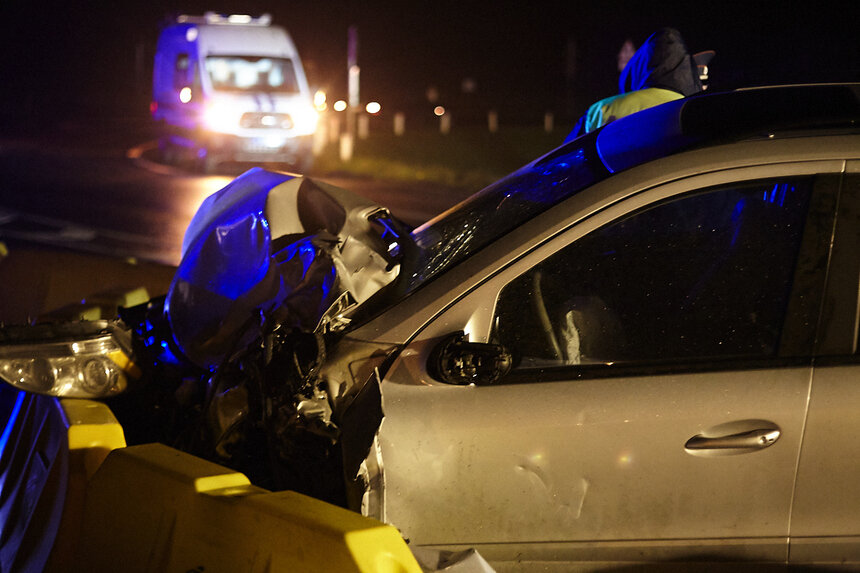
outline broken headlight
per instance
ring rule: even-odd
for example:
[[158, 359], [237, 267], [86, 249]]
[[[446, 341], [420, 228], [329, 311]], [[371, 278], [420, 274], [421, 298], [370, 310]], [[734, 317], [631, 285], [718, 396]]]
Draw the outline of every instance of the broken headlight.
[[90, 398], [105, 398], [119, 394], [127, 388], [130, 376], [136, 377], [137, 369], [131, 360], [130, 332], [115, 321], [103, 320], [29, 326], [8, 326], [0, 329], [0, 378], [17, 388], [29, 392], [61, 397]]

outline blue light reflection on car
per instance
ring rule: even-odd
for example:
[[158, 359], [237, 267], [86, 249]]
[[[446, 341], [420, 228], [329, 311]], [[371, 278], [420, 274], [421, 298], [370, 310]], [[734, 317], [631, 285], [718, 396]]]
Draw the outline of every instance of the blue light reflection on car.
[[23, 403], [25, 392], [18, 390], [14, 405], [12, 409], [3, 432], [0, 436], [0, 457], [1, 459], [9, 439], [11, 433], [15, 425]]
[[[252, 170], [218, 193], [201, 208], [190, 226], [183, 257], [170, 288], [164, 306], [175, 343], [186, 356], [201, 367], [214, 367], [239, 344], [246, 344], [261, 334], [263, 326], [275, 309], [279, 309], [278, 321], [290, 326], [313, 330], [321, 313], [331, 302], [336, 284], [336, 273], [326, 249], [333, 238], [323, 229], [306, 229], [300, 234], [273, 238], [266, 215], [267, 200], [271, 189], [292, 178], [284, 174], [256, 173]], [[165, 353], [171, 349], [162, 345]]]
[[227, 211], [221, 214], [215, 223], [190, 246], [177, 270], [176, 278], [205, 288], [214, 294], [234, 300], [258, 283], [268, 273], [271, 240], [263, 210], [269, 189], [264, 190], [235, 204]]
[[784, 183], [782, 184], [775, 184], [773, 188], [769, 191], [764, 191], [763, 198], [764, 201], [772, 203], [776, 203], [783, 207], [787, 193], [796, 191], [795, 190], [794, 186]]
[[690, 98], [684, 98], [643, 110], [637, 113], [622, 117], [597, 130], [596, 150], [603, 163], [610, 172], [617, 173], [629, 168], [673, 153], [686, 147], [690, 147], [700, 139], [684, 133], [680, 118], [680, 111]]

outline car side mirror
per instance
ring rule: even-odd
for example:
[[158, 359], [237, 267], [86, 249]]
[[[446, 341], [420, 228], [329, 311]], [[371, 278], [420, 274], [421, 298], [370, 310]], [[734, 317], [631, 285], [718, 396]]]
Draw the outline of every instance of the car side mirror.
[[428, 373], [433, 377], [443, 382], [459, 385], [491, 385], [497, 383], [512, 369], [512, 355], [501, 345], [467, 341], [463, 331], [451, 334], [440, 341], [432, 351], [428, 361]]

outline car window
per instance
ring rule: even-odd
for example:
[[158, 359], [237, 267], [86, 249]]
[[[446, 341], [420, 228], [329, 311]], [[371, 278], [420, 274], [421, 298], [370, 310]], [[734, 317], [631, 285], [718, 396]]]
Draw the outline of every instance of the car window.
[[396, 281], [375, 297], [363, 303], [352, 317], [354, 325], [359, 325], [405, 298], [481, 250], [558, 204], [610, 176], [597, 154], [594, 143], [597, 132], [592, 132], [562, 146], [552, 152], [478, 192], [462, 202], [410, 232], [409, 248], [405, 249], [400, 272]]
[[517, 368], [588, 364], [607, 364], [736, 357], [766, 357], [776, 355], [811, 191], [811, 180], [805, 179], [763, 181], [708, 189], [665, 202], [633, 214], [582, 237], [508, 284], [501, 292], [495, 316], [495, 338], [513, 352]]
[[594, 135], [586, 135], [482, 190], [456, 206], [414, 230], [411, 236], [420, 254], [404, 275], [406, 292], [410, 292], [532, 218], [609, 175], [594, 150]]

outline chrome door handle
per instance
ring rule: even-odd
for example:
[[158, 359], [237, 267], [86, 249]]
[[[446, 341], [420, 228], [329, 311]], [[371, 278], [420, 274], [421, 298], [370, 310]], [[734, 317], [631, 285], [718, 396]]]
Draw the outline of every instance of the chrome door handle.
[[755, 429], [750, 431], [717, 437], [707, 437], [700, 435], [695, 436], [689, 439], [685, 444], [685, 448], [689, 450], [703, 450], [742, 449], [753, 450], [766, 448], [773, 444], [780, 436], [780, 430], [768, 428], [766, 429]]

